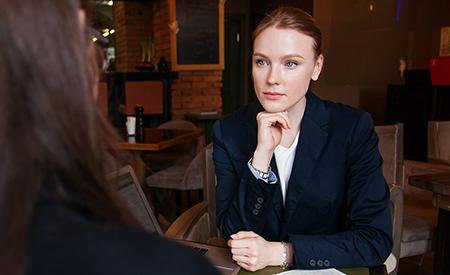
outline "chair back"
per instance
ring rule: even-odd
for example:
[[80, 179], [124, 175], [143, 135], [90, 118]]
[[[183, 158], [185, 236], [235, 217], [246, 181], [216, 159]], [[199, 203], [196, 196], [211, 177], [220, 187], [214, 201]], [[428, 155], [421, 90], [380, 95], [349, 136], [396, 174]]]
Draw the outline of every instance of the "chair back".
[[134, 109], [136, 105], [144, 106], [144, 115], [160, 115], [164, 113], [163, 94], [163, 83], [160, 81], [126, 81], [125, 84], [125, 105], [121, 107], [121, 112], [130, 115], [135, 115]]
[[207, 202], [203, 201], [193, 206], [181, 214], [169, 227], [165, 233], [166, 237], [174, 239], [185, 240], [202, 243], [206, 243], [210, 237], [209, 226], [210, 221], [207, 209]]
[[215, 190], [216, 180], [212, 155], [213, 149], [212, 144], [208, 144], [203, 152], [204, 162], [205, 163], [203, 192], [205, 200], [193, 206], [176, 219], [168, 229], [165, 235], [168, 237], [179, 239], [206, 243], [212, 241], [212, 242], [217, 241], [214, 245], [222, 246], [223, 242], [219, 241], [216, 223], [215, 204]]
[[192, 130], [197, 128], [195, 124], [189, 121], [180, 119], [176, 119], [178, 120], [172, 120], [161, 124], [156, 128], [162, 129], [166, 129], [171, 130], [175, 129], [182, 130]]
[[428, 160], [432, 162], [438, 162], [444, 164], [450, 165], [450, 121], [429, 121], [428, 124]]
[[398, 186], [390, 184], [390, 200], [391, 204], [392, 226], [393, 231], [392, 235], [393, 241], [393, 245], [392, 254], [396, 257], [397, 263], [397, 267], [395, 268], [395, 272], [390, 273], [395, 275], [398, 268], [398, 260], [400, 259], [401, 243], [401, 236], [403, 228], [404, 204], [404, 198], [403, 189]]
[[379, 139], [379, 147], [380, 153], [383, 159], [383, 174], [388, 184], [395, 184], [403, 187], [404, 183], [403, 158], [403, 124], [397, 123], [398, 124], [390, 125], [376, 126], [375, 129]]
[[[174, 130], [188, 130], [197, 129], [197, 126], [193, 123], [189, 121], [181, 119], [176, 119], [178, 120], [173, 120], [165, 122], [159, 125], [157, 128], [161, 129]], [[186, 147], [191, 147], [192, 151], [192, 155], [194, 155], [202, 150], [204, 146], [204, 136], [201, 136], [197, 138], [196, 144], [185, 144], [178, 146], [176, 150], [181, 152], [186, 150], [182, 149]]]
[[201, 190], [204, 186], [204, 169], [205, 165], [204, 150], [202, 150], [196, 154], [194, 158], [189, 161], [177, 163], [173, 164], [168, 167], [161, 170], [147, 177], [145, 181], [146, 181], [147, 186], [154, 188], [161, 188], [179, 190]]
[[216, 182], [215, 169], [213, 159], [213, 149], [212, 142], [206, 146], [205, 151], [205, 165], [204, 188], [204, 193], [205, 199], [209, 205], [207, 210], [209, 214], [210, 220], [210, 227], [211, 237], [217, 237], [216, 212]]

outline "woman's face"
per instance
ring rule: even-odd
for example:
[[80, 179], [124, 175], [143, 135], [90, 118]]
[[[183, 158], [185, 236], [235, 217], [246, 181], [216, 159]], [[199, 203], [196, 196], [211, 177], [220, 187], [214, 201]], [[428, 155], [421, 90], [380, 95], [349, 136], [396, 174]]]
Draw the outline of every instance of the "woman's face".
[[282, 29], [273, 27], [269, 27], [263, 31], [256, 37], [253, 47], [253, 51], [252, 74], [256, 96], [264, 108], [268, 112], [280, 112], [284, 111], [293, 112], [302, 112], [306, 102], [305, 97], [311, 79], [316, 80], [318, 79], [323, 63], [323, 55], [316, 58], [314, 50], [314, 41], [311, 37], [292, 29]]

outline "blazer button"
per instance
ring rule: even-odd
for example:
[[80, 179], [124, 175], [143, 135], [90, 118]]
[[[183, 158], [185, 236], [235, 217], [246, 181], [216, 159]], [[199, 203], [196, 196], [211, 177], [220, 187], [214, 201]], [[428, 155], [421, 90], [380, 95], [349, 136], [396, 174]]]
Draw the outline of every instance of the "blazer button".
[[257, 200], [257, 202], [261, 204], [262, 202], [263, 204], [264, 200], [262, 197], [258, 197]]
[[330, 265], [330, 264], [329, 260], [324, 260], [323, 264], [324, 264], [325, 267], [329, 267]]
[[260, 212], [256, 209], [253, 209], [252, 213], [254, 214], [252, 215], [258, 215], [259, 213]]
[[309, 262], [310, 266], [314, 267], [316, 265], [316, 261], [313, 259], [312, 258]]
[[257, 203], [253, 206], [255, 206], [255, 209], [260, 209], [261, 208], [261, 204]]
[[317, 266], [322, 267], [323, 265], [323, 261], [321, 260], [317, 260]]

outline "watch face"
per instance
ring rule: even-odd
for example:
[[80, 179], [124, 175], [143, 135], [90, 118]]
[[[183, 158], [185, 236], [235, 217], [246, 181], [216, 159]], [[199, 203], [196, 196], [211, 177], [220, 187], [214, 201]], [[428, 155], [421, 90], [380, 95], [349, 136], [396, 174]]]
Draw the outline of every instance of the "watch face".
[[268, 179], [269, 175], [269, 173], [266, 173], [261, 171], [260, 170], [259, 175], [262, 179]]

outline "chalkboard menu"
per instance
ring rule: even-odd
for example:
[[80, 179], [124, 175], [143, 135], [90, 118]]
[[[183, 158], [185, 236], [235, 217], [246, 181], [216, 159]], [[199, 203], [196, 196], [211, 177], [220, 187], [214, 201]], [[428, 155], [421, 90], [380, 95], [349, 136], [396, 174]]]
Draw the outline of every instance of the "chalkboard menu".
[[170, 0], [171, 49], [172, 69], [176, 71], [179, 70], [212, 70], [223, 69], [223, 5], [216, 0]]

